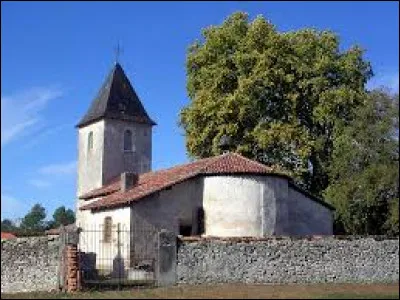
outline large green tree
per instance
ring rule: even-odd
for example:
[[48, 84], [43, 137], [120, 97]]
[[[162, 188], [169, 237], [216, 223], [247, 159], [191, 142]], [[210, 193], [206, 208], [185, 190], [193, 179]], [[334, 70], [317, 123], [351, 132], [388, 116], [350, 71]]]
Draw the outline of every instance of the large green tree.
[[21, 223], [20, 228], [24, 233], [33, 232], [39, 232], [43, 231], [45, 227], [45, 223], [46, 213], [45, 208], [39, 204], [35, 204], [27, 214], [23, 218]]
[[370, 64], [363, 59], [363, 51], [356, 46], [346, 50], [340, 50], [339, 37], [333, 32], [308, 29], [280, 33], [271, 23], [261, 16], [250, 22], [246, 13], [239, 12], [230, 16], [219, 26], [211, 26], [203, 30], [202, 39], [197, 41], [189, 47], [186, 64], [187, 76], [187, 90], [190, 102], [180, 113], [180, 123], [186, 133], [186, 144], [189, 155], [194, 158], [206, 157], [222, 153], [218, 146], [221, 135], [228, 134], [233, 142], [233, 150], [263, 163], [278, 166], [292, 173], [296, 179], [313, 193], [319, 196], [328, 184], [328, 169], [333, 147], [333, 133], [338, 120], [347, 123], [351, 121], [355, 110], [364, 103], [364, 85], [372, 74]]
[[60, 206], [54, 211], [53, 216], [53, 220], [49, 222], [49, 228], [57, 228], [61, 225], [67, 225], [71, 224], [75, 222], [75, 215], [72, 209], [66, 209], [65, 206]]
[[360, 108], [357, 112], [356, 117], [349, 125], [336, 127], [334, 134], [334, 147], [332, 159], [329, 169], [330, 184], [325, 192], [325, 198], [336, 207], [336, 224], [348, 233], [357, 234], [399, 234], [399, 146], [398, 142], [399, 118], [398, 109], [399, 100], [398, 95], [392, 95], [382, 90], [377, 90], [370, 93], [367, 97], [366, 105]]

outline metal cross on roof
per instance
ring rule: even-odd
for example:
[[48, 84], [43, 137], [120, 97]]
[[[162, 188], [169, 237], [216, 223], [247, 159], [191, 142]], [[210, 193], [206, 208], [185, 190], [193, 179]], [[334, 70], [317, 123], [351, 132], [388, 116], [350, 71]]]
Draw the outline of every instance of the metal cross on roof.
[[117, 46], [115, 49], [115, 63], [118, 63], [119, 61], [120, 54], [123, 52], [122, 47], [121, 49], [120, 45], [118, 41]]

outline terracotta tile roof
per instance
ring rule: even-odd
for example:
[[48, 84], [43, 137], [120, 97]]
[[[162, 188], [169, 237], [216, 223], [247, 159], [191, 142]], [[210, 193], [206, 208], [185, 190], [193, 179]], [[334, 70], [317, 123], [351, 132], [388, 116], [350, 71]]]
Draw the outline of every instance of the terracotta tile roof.
[[198, 160], [194, 162], [159, 171], [145, 173], [140, 175], [137, 183], [130, 189], [124, 193], [120, 191], [120, 181], [116, 180], [108, 185], [85, 194], [80, 197], [82, 199], [91, 199], [104, 196], [103, 198], [89, 204], [82, 206], [80, 210], [107, 208], [124, 205], [143, 198], [168, 187], [199, 175], [216, 174], [276, 174], [288, 177], [288, 176], [278, 172], [272, 168], [234, 153], [228, 153], [219, 156]]
[[90, 199], [108, 195], [113, 193], [119, 190], [120, 188], [120, 176], [119, 176], [114, 179], [108, 184], [100, 188], [96, 189], [84, 194], [79, 197], [81, 199]]
[[14, 234], [6, 232], [1, 232], [1, 240], [6, 240], [13, 239], [17, 238]]
[[[45, 232], [46, 235], [59, 235], [60, 233], [60, 231], [61, 227], [57, 227], [59, 228], [53, 228], [46, 231]], [[71, 224], [64, 226], [64, 230], [67, 231], [72, 230], [76, 228], [74, 223], [72, 224]]]

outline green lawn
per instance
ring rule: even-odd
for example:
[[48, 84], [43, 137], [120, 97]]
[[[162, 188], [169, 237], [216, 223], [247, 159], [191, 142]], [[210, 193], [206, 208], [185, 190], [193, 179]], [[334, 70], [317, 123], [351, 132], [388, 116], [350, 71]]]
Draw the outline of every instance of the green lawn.
[[73, 294], [55, 293], [40, 293], [2, 294], [1, 299], [82, 299], [136, 299], [140, 298], [145, 299], [164, 298], [187, 299], [204, 299], [208, 298], [217, 299], [231, 298], [242, 299], [249, 299], [253, 298], [264, 299], [311, 299], [315, 298], [336, 299], [399, 299], [399, 283], [395, 284], [330, 284], [308, 285], [252, 285], [234, 284], [212, 285], [190, 286], [177, 286], [165, 288], [157, 288], [135, 289], [116, 291], [100, 291], [82, 292]]

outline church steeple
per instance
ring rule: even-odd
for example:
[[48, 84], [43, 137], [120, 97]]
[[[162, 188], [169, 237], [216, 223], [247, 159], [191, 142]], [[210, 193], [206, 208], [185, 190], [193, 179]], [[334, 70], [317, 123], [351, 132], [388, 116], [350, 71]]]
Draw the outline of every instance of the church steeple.
[[148, 115], [145, 109], [127, 77], [124, 72], [120, 64], [116, 62], [113, 68], [107, 77], [96, 97], [92, 102], [88, 111], [76, 126], [79, 128], [88, 125], [101, 119], [114, 119], [137, 123], [147, 124], [152, 126], [156, 124]]
[[[78, 199], [80, 195], [89, 191], [107, 184], [125, 172], [139, 174], [151, 171], [152, 159], [152, 128], [155, 123], [148, 115], [132, 86], [118, 61], [113, 67], [102, 86], [96, 97], [91, 103], [88, 111], [76, 126], [78, 130], [78, 167], [77, 190], [77, 208], [85, 203]], [[77, 209], [77, 220], [80, 213]]]

